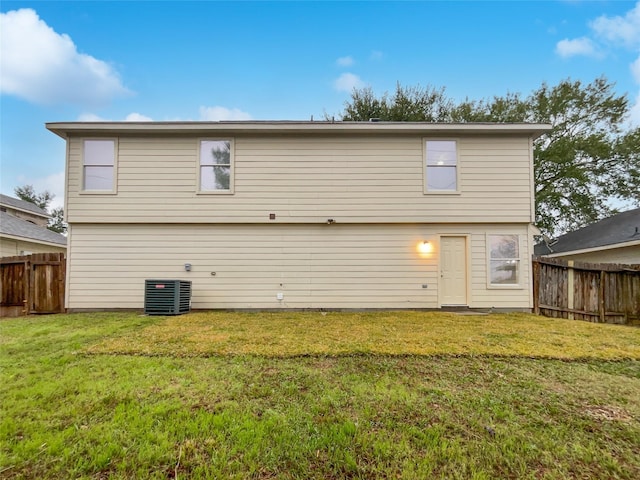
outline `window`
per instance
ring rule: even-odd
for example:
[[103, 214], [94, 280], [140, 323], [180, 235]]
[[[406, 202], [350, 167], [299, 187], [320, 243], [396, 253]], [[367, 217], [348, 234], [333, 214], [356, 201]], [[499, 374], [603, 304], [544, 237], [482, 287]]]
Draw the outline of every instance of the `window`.
[[426, 143], [426, 192], [455, 192], [458, 190], [457, 167], [457, 154], [456, 141], [450, 140], [428, 140]]
[[498, 286], [519, 285], [520, 281], [520, 271], [519, 240], [518, 235], [488, 235], [489, 261], [489, 285]]
[[203, 140], [200, 142], [199, 163], [199, 192], [222, 193], [232, 193], [233, 189], [233, 146], [231, 140]]
[[116, 141], [111, 138], [106, 140], [85, 140], [83, 151], [83, 191], [111, 192], [115, 191], [115, 169], [116, 147]]

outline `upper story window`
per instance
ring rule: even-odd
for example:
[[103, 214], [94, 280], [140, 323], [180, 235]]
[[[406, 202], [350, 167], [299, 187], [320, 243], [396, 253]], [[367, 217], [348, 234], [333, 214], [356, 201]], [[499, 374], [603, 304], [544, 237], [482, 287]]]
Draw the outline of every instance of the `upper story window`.
[[502, 235], [488, 235], [489, 265], [489, 283], [493, 286], [518, 286], [520, 283], [520, 265], [519, 242], [519, 236], [514, 234], [504, 234]]
[[233, 142], [229, 139], [221, 140], [201, 140], [199, 154], [199, 191], [209, 193], [233, 193]]
[[425, 192], [458, 192], [458, 169], [457, 146], [456, 141], [452, 140], [426, 140], [426, 147]]
[[83, 191], [108, 192], [115, 192], [116, 145], [116, 140], [112, 139], [94, 139], [90, 140], [84, 140], [83, 147]]

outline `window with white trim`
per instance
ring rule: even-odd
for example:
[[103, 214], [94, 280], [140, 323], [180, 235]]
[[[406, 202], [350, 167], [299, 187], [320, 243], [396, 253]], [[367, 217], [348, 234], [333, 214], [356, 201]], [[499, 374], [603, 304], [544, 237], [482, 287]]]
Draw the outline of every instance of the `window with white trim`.
[[489, 283], [493, 286], [516, 286], [520, 284], [520, 265], [519, 236], [515, 234], [504, 234], [500, 235], [488, 235], [489, 265]]
[[83, 191], [110, 192], [115, 192], [116, 141], [113, 139], [90, 139], [84, 140], [83, 147]]
[[458, 190], [458, 171], [457, 146], [455, 140], [426, 140], [426, 158], [425, 183], [427, 192], [454, 192]]
[[231, 140], [227, 139], [223, 140], [201, 140], [199, 154], [199, 192], [224, 193], [232, 193], [233, 189], [233, 144]]

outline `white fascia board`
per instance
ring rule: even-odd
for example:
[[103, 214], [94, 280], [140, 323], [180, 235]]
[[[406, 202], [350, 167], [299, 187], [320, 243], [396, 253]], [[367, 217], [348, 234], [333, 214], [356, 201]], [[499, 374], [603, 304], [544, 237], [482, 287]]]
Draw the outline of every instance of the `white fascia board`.
[[634, 246], [640, 246], [640, 239], [631, 241], [601, 246], [569, 251], [555, 253], [549, 254], [545, 254], [544, 257], [550, 258], [576, 255], [609, 250]]
[[484, 134], [525, 135], [536, 137], [550, 130], [551, 126], [547, 124], [508, 123], [440, 123], [418, 122], [365, 122], [261, 121], [223, 122], [54, 122], [46, 124], [46, 128], [61, 137], [66, 139], [69, 135], [104, 134], [209, 134], [218, 132], [249, 133], [322, 133], [345, 134], [355, 133], [370, 134], [382, 133], [447, 134]]
[[19, 241], [32, 243], [62, 248], [67, 248], [68, 244], [63, 244], [52, 242], [44, 241], [28, 237], [24, 237], [8, 234], [2, 233], [0, 236], [2, 238]]
[[33, 211], [25, 209], [6, 203], [4, 203], [0, 202], [0, 206], [1, 205], [7, 208], [25, 213], [47, 219], [50, 219], [51, 217], [49, 214], [37, 213]]
[[542, 233], [540, 229], [534, 224], [529, 224], [529, 229], [531, 234], [534, 235], [541, 235]]

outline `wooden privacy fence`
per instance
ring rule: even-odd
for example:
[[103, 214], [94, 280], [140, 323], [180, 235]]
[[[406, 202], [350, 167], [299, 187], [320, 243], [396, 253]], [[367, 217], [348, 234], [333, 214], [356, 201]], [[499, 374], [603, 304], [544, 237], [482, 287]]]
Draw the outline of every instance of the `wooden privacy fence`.
[[64, 312], [65, 283], [66, 265], [63, 253], [42, 253], [24, 256], [6, 257], [0, 259], [0, 287], [1, 293], [0, 316], [15, 316], [46, 313], [59, 313]]
[[600, 264], [593, 264], [546, 258], [534, 258], [533, 263], [534, 313], [554, 317], [585, 320], [595, 322], [640, 325], [640, 265]]

